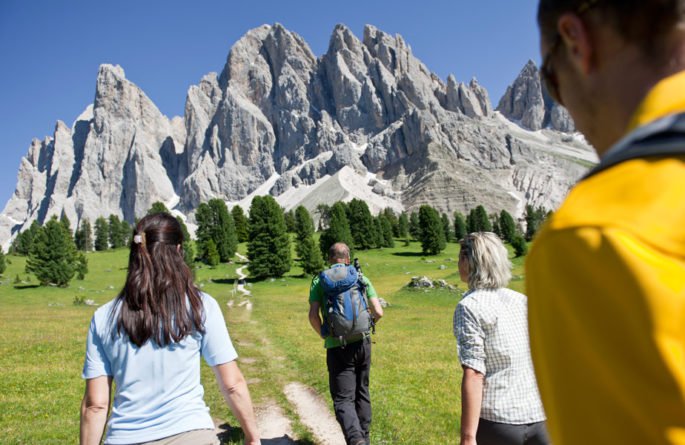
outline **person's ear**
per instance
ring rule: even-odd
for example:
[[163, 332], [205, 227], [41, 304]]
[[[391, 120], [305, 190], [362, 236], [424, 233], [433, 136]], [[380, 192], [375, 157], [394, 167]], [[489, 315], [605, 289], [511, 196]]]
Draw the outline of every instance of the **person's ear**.
[[565, 13], [560, 16], [557, 23], [557, 30], [562, 40], [562, 51], [566, 51], [566, 57], [573, 66], [580, 72], [586, 75], [591, 73], [594, 68], [595, 50], [593, 37], [590, 30], [583, 20], [577, 15], [573, 13]]
[[176, 247], [177, 252], [179, 252], [180, 253], [182, 245], [181, 247], [181, 244], [178, 244]]

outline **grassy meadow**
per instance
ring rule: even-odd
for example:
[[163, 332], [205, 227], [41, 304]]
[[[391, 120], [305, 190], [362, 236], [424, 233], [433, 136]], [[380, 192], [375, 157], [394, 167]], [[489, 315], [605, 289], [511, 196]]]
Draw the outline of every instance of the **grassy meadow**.
[[[456, 355], [456, 343], [452, 333], [452, 314], [465, 286], [459, 280], [457, 269], [458, 245], [451, 242], [442, 254], [433, 257], [421, 255], [419, 243], [396, 242], [396, 248], [357, 252], [365, 274], [370, 278], [379, 295], [390, 302], [374, 336], [371, 388], [373, 409], [372, 444], [438, 444], [456, 443], [458, 438], [460, 369]], [[90, 272], [83, 281], [73, 280], [68, 288], [39, 287], [34, 278], [24, 273], [25, 258], [8, 255], [9, 263], [0, 285], [0, 441], [4, 444], [48, 444], [74, 443], [78, 441], [79, 408], [84, 388], [80, 375], [83, 362], [85, 338], [94, 307], [72, 304], [76, 296], [103, 304], [113, 298], [123, 284], [128, 255], [127, 248], [114, 251], [87, 254]], [[312, 386], [329, 401], [324, 344], [309, 326], [307, 301], [310, 277], [304, 277], [297, 264], [282, 278], [248, 283], [253, 310], [249, 311], [238, 304], [245, 299], [235, 291], [236, 269], [244, 264], [238, 261], [213, 268], [201, 267], [197, 272], [197, 284], [217, 300], [223, 308], [232, 339], [240, 356], [239, 364], [247, 379], [256, 407], [277, 402], [294, 421], [294, 429], [303, 444], [314, 444], [313, 438], [297, 419], [283, 392], [284, 385], [295, 380]], [[205, 397], [214, 418], [230, 425], [236, 425], [217, 388], [211, 370], [203, 364]], [[404, 287], [417, 274], [444, 279], [460, 289], [409, 290]], [[515, 259], [513, 289], [522, 290], [522, 259]], [[240, 443], [236, 433], [226, 443]]]

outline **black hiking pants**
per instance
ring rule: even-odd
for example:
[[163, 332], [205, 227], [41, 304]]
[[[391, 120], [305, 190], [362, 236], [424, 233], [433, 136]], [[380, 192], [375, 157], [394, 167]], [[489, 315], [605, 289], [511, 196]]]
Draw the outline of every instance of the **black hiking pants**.
[[369, 337], [360, 341], [341, 347], [327, 349], [327, 364], [329, 375], [329, 385], [337, 420], [341, 427], [348, 445], [356, 445], [360, 442], [368, 444], [369, 428], [371, 421], [371, 407], [369, 389], [369, 379], [371, 360], [371, 342]]

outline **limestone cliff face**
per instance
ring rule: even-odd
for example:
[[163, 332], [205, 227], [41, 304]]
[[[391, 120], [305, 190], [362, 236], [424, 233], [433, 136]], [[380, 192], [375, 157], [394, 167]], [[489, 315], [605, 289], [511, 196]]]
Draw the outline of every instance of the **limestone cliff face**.
[[493, 111], [487, 91], [474, 79], [464, 84], [450, 75], [445, 83], [416, 58], [402, 36], [393, 36], [367, 25], [361, 40], [342, 24], [334, 28], [326, 53], [317, 59], [301, 37], [278, 24], [249, 30], [232, 48], [221, 75], [210, 73], [188, 91], [183, 118], [167, 119], [136, 85], [127, 80], [120, 66], [102, 65], [97, 76], [95, 100], [70, 128], [59, 121], [51, 138], [33, 141], [20, 166], [16, 191], [0, 216], [0, 242], [4, 243], [33, 221], [65, 213], [73, 223], [113, 213], [130, 221], [144, 214], [155, 200], [191, 216], [198, 204], [216, 197], [232, 202], [246, 201], [255, 193], [272, 193], [288, 208], [301, 203], [309, 206], [331, 199], [364, 198], [377, 210], [385, 206], [411, 210], [426, 202], [448, 212], [483, 204], [492, 212], [506, 209], [519, 215], [526, 203], [555, 208], [568, 189], [594, 159], [591, 150], [578, 139], [559, 132], [573, 132], [573, 124], [565, 110], [557, 106], [542, 92], [536, 66], [530, 61]]

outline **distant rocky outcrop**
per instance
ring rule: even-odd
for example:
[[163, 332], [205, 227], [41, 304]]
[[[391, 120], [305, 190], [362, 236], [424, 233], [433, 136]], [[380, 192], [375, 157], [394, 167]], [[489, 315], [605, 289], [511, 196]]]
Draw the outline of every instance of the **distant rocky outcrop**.
[[574, 123], [566, 110], [553, 101], [541, 86], [539, 70], [533, 61], [529, 61], [524, 67], [512, 85], [508, 87], [497, 108], [500, 113], [511, 120], [530, 130], [535, 131], [545, 128], [567, 133], [575, 131]]
[[449, 76], [445, 83], [416, 58], [400, 35], [393, 36], [367, 25], [360, 40], [344, 25], [335, 26], [326, 53], [317, 58], [302, 38], [278, 24], [249, 30], [232, 48], [221, 74], [209, 73], [188, 90], [183, 118], [167, 119], [135, 84], [126, 79], [122, 67], [102, 64], [97, 76], [94, 102], [70, 127], [59, 121], [51, 138], [33, 141], [20, 165], [16, 190], [0, 217], [0, 242], [4, 244], [34, 220], [41, 222], [52, 215], [66, 214], [75, 226], [81, 219], [115, 214], [129, 221], [144, 214], [155, 200], [190, 217], [200, 203], [216, 197], [246, 206], [253, 195], [271, 193], [288, 209], [303, 203], [312, 210], [320, 203], [357, 197], [370, 203], [375, 212], [384, 207], [412, 210], [425, 203], [446, 212], [465, 211], [480, 203], [492, 212], [503, 209], [520, 216], [526, 204], [555, 208], [569, 188], [596, 158], [588, 146], [572, 134], [573, 125], [567, 113], [543, 95], [535, 65], [530, 61], [493, 111], [487, 92], [474, 78], [467, 84]]

